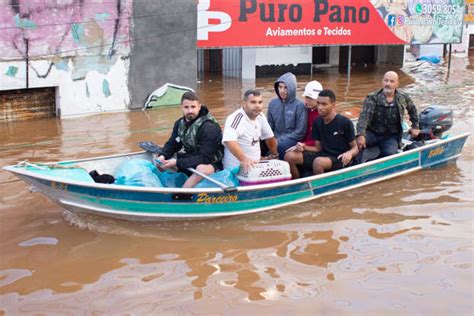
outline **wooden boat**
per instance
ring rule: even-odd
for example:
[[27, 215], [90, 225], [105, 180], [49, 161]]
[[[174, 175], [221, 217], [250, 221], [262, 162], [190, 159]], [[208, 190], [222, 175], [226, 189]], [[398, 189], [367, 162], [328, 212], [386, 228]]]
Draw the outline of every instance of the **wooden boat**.
[[[454, 160], [458, 158], [469, 133], [434, 141], [421, 147], [377, 160], [321, 175], [269, 184], [239, 187], [233, 192], [225, 192], [220, 188], [191, 189], [175, 188], [152, 188], [93, 183], [44, 174], [36, 168], [23, 164], [4, 167], [7, 171], [11, 172], [34, 187], [64, 208], [73, 212], [87, 212], [105, 216], [135, 220], [151, 221], [156, 220], [186, 220], [219, 217], [252, 213], [305, 202], [324, 196], [337, 193], [410, 173]], [[56, 164], [66, 166], [73, 164], [89, 170], [112, 174], [119, 164], [127, 159], [136, 158], [151, 159], [151, 154], [146, 152], [128, 154], [61, 162]]]

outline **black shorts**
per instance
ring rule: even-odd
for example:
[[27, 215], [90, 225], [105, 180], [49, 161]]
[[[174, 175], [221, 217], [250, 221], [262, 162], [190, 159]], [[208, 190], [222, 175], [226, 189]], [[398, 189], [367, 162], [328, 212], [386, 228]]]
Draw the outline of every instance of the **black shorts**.
[[[209, 164], [212, 165], [214, 169], [214, 173], [215, 172], [219, 171], [223, 169], [223, 166], [221, 162], [216, 162], [218, 163], [213, 163]], [[181, 172], [187, 175], [188, 176], [190, 176], [194, 173], [188, 170], [189, 169], [184, 169], [178, 168], [178, 172]]]
[[343, 167], [342, 161], [336, 157], [329, 154], [325, 152], [318, 152], [304, 151], [303, 154], [303, 167], [304, 169], [313, 170], [313, 162], [315, 158], [320, 157], [326, 157], [330, 159], [332, 164], [332, 168], [328, 171], [332, 171], [336, 170], [344, 168]]

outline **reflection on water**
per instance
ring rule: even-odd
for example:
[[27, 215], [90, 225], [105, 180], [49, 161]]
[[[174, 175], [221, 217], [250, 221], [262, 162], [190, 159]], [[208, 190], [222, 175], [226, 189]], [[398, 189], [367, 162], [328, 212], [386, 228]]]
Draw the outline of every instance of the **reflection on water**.
[[[66, 212], [38, 193], [29, 193], [27, 184], [0, 170], [0, 311], [9, 315], [54, 314], [170, 314], [210, 313], [321, 314], [408, 315], [417, 314], [472, 315], [473, 257], [473, 176], [474, 146], [471, 137], [457, 163], [412, 174], [373, 185], [277, 210], [237, 217], [187, 222], [137, 223]], [[180, 110], [176, 107], [143, 112], [117, 113], [61, 120], [50, 119], [3, 124], [0, 136], [0, 165], [12, 164], [20, 160], [41, 161], [72, 159], [140, 150], [135, 143], [144, 140], [164, 142]], [[467, 60], [454, 58], [450, 74], [444, 66], [434, 66], [424, 63], [412, 63], [405, 66], [402, 84], [419, 106], [436, 103], [448, 105], [454, 110], [456, 123], [451, 133], [471, 130], [473, 121], [474, 79]], [[337, 93], [339, 112], [357, 114], [361, 101], [367, 93], [379, 87], [382, 75], [388, 68], [379, 67], [351, 73], [351, 82], [336, 69], [320, 69], [312, 76]], [[254, 83], [225, 78], [205, 78], [199, 86], [199, 92], [221, 123], [239, 104], [242, 92]], [[267, 101], [274, 97], [273, 78], [256, 80]], [[298, 94], [302, 93], [307, 77], [299, 77]]]

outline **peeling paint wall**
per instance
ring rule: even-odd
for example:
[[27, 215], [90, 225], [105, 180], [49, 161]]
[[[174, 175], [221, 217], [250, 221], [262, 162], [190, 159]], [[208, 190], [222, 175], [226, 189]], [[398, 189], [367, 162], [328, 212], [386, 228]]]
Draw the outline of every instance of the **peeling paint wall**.
[[133, 5], [134, 0], [0, 0], [0, 90], [19, 89], [30, 87], [57, 87], [57, 106], [62, 116], [82, 114], [105, 111], [126, 110], [130, 103], [128, 84], [130, 45], [130, 30]]

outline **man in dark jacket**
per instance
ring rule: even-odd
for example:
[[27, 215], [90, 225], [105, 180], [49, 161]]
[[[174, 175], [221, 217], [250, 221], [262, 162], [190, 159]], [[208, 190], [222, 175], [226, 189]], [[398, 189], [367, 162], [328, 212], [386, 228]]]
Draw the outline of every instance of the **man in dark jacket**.
[[415, 138], [419, 133], [417, 109], [409, 96], [405, 93], [398, 89], [399, 83], [398, 74], [393, 71], [387, 71], [383, 78], [383, 88], [375, 92], [368, 95], [365, 100], [358, 121], [356, 130], [357, 136], [357, 143], [359, 150], [369, 147], [376, 146], [380, 149], [381, 157], [388, 156], [397, 153], [402, 136], [403, 130], [402, 125], [405, 115], [405, 111], [407, 111], [412, 125], [409, 132]]
[[[182, 187], [189, 188], [193, 187], [203, 178], [191, 172], [186, 168], [193, 168], [202, 173], [208, 175], [213, 173], [222, 168], [223, 147], [221, 143], [222, 137], [222, 132], [218, 123], [208, 110], [206, 106], [202, 106], [197, 95], [192, 92], [187, 92], [183, 94], [181, 101], [181, 109], [184, 116], [175, 122], [172, 133], [169, 139], [163, 147], [163, 155], [157, 158], [162, 162], [161, 168], [166, 170], [169, 169], [176, 169], [190, 176]], [[176, 158], [172, 157], [176, 154]]]
[[275, 82], [274, 87], [277, 97], [270, 102], [268, 109], [267, 119], [274, 133], [278, 143], [277, 149], [279, 154], [279, 158], [282, 160], [287, 149], [293, 146], [298, 142], [304, 139], [306, 131], [307, 121], [307, 111], [303, 102], [296, 98], [296, 88], [297, 84], [295, 75], [289, 72], [279, 77]]

